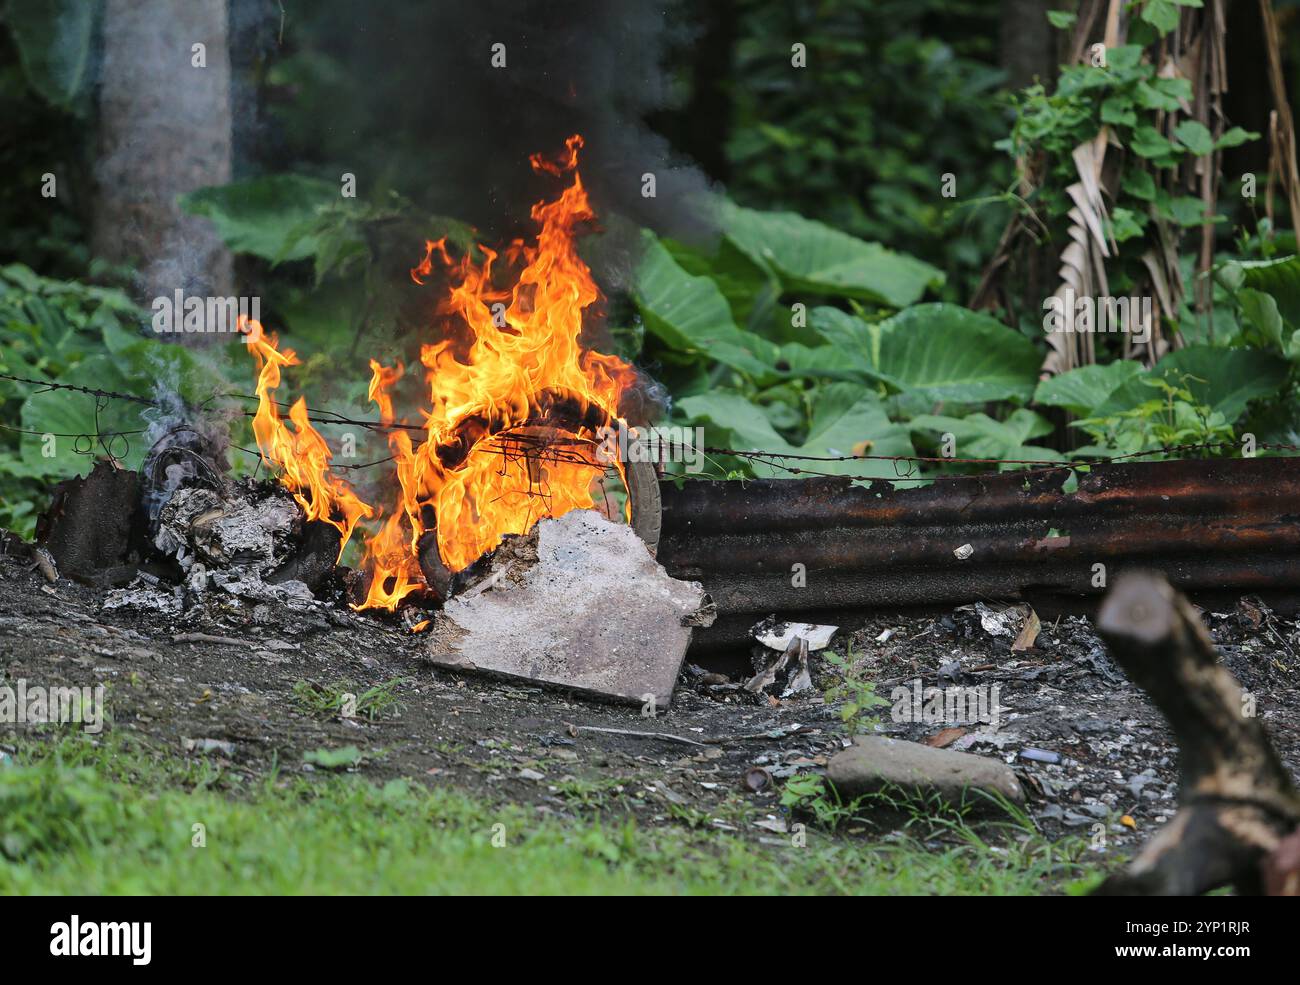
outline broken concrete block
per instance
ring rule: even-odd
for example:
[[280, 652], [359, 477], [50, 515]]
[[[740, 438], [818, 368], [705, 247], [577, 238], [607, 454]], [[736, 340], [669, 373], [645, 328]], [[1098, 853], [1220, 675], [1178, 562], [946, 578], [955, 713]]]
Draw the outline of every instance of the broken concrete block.
[[694, 627], [712, 623], [713, 605], [699, 584], [670, 578], [630, 527], [610, 522], [594, 511], [584, 510], [541, 520], [528, 535], [507, 541], [491, 558], [491, 570], [471, 587], [448, 601], [430, 629], [430, 657], [435, 664], [454, 669], [475, 670], [565, 687], [609, 699], [644, 704], [653, 698], [657, 707], [667, 707]]
[[993, 808], [993, 802], [979, 794], [1000, 796], [1015, 804], [1024, 803], [1024, 793], [1012, 770], [997, 760], [880, 736], [857, 736], [850, 747], [834, 755], [828, 763], [827, 776], [843, 798], [849, 799], [894, 787], [908, 793], [939, 796], [949, 804], [986, 805]]

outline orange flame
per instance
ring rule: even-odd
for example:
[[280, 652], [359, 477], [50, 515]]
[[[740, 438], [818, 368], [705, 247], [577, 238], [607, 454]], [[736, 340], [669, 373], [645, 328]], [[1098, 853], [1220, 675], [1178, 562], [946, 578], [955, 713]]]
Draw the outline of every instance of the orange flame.
[[[395, 609], [405, 596], [425, 586], [418, 561], [420, 535], [435, 529], [438, 555], [450, 571], [461, 571], [507, 535], [527, 532], [541, 518], [597, 505], [595, 497], [607, 466], [596, 454], [596, 430], [617, 422], [620, 396], [635, 380], [634, 370], [620, 359], [581, 347], [584, 313], [601, 297], [589, 270], [576, 251], [577, 228], [595, 217], [576, 166], [583, 138], [574, 135], [556, 162], [535, 154], [529, 159], [535, 171], [573, 179], [555, 201], [536, 203], [530, 215], [541, 226], [535, 245], [516, 240], [503, 252], [506, 265], [519, 271], [510, 288], [494, 287], [494, 267], [501, 254], [480, 244], [483, 262], [477, 265], [469, 255], [453, 261], [444, 240], [426, 241], [424, 258], [409, 272], [414, 283], [425, 284], [437, 261], [447, 270], [451, 289], [437, 310], [468, 327], [468, 343], [446, 340], [421, 346], [428, 404], [423, 413], [424, 442], [415, 445], [410, 427], [396, 426], [392, 389], [405, 374], [401, 365], [388, 369], [372, 358], [369, 396], [388, 431], [399, 491], [380, 528], [365, 541], [364, 566], [371, 578], [363, 608]], [[281, 366], [295, 364], [292, 352], [279, 353], [273, 342], [253, 347], [260, 370], [254, 431], [264, 458], [284, 468], [283, 481], [305, 507], [327, 515], [349, 537], [357, 521], [377, 514], [329, 473], [329, 450], [309, 423], [301, 400], [289, 412], [297, 432], [291, 435], [277, 416], [271, 396], [279, 382]]]
[[299, 361], [294, 350], [279, 351], [276, 336], [267, 337], [258, 321], [241, 319], [240, 329], [248, 334], [247, 343], [259, 370], [256, 391], [259, 403], [252, 425], [263, 462], [283, 469], [280, 480], [302, 507], [308, 520], [319, 520], [332, 524], [341, 534], [340, 558], [360, 518], [374, 516], [374, 510], [359, 498], [344, 481], [330, 473], [331, 453], [327, 443], [310, 423], [305, 400], [300, 397], [290, 408], [289, 417], [295, 429], [291, 432], [281, 417], [273, 395], [279, 385], [282, 367], [298, 365]]

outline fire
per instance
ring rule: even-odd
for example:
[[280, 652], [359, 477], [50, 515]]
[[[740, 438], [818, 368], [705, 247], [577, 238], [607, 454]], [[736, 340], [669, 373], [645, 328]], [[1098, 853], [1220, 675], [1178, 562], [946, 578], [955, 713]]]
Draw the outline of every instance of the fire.
[[[598, 428], [617, 423], [620, 397], [635, 380], [634, 370], [620, 359], [585, 349], [580, 342], [584, 314], [601, 297], [589, 270], [576, 251], [576, 232], [595, 217], [576, 165], [583, 139], [575, 134], [557, 161], [533, 154], [530, 164], [539, 172], [571, 179], [556, 200], [539, 202], [530, 211], [539, 228], [535, 244], [517, 240], [500, 252], [479, 245], [484, 261], [452, 257], [444, 240], [426, 242], [424, 257], [410, 273], [414, 283], [425, 284], [438, 265], [447, 272], [449, 290], [436, 312], [467, 329], [465, 337], [423, 344], [420, 355], [427, 403], [415, 428], [395, 416], [393, 389], [407, 373], [403, 366], [386, 367], [372, 358], [369, 397], [388, 431], [398, 489], [379, 529], [365, 540], [364, 566], [370, 577], [364, 608], [395, 609], [402, 599], [425, 585], [418, 560], [421, 536], [430, 531], [443, 565], [452, 572], [464, 569], [508, 534], [526, 533], [540, 518], [597, 506], [598, 481], [609, 467], [596, 453]], [[263, 457], [285, 469], [281, 480], [317, 518], [329, 518], [348, 539], [359, 520], [379, 514], [329, 474], [329, 449], [310, 425], [301, 399], [289, 411], [297, 433], [290, 433], [278, 417], [272, 397], [283, 366], [295, 364], [292, 352], [279, 353], [273, 341], [253, 346], [260, 370], [254, 428]]]
[[274, 393], [279, 386], [282, 367], [297, 365], [299, 361], [293, 350], [279, 351], [276, 337], [267, 337], [259, 322], [241, 318], [241, 330], [248, 334], [247, 342], [258, 369], [256, 392], [259, 402], [252, 426], [263, 461], [283, 469], [279, 480], [295, 497], [309, 520], [321, 520], [335, 526], [341, 534], [340, 556], [360, 519], [374, 515], [374, 510], [354, 493], [346, 483], [330, 473], [331, 453], [327, 443], [310, 423], [305, 400], [301, 397], [290, 406], [289, 418], [295, 428], [292, 432], [280, 416]]

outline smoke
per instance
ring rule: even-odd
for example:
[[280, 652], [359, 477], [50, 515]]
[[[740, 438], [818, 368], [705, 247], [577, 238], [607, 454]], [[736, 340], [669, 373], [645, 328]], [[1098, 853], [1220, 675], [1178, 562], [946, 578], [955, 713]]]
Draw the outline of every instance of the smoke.
[[[311, 122], [321, 132], [320, 166], [355, 172], [363, 189], [383, 182], [435, 213], [469, 222], [491, 241], [531, 234], [530, 205], [555, 193], [555, 179], [533, 173], [527, 158], [534, 153], [558, 154], [570, 134], [581, 133], [586, 141], [580, 168], [599, 215], [619, 216], [673, 237], [696, 240], [710, 233], [704, 204], [710, 185], [700, 169], [678, 155], [643, 121], [674, 102], [674, 79], [666, 64], [670, 50], [689, 40], [688, 18], [674, 16], [679, 0], [448, 0], [428, 5], [341, 5], [311, 11], [308, 23], [295, 25], [291, 7], [286, 47], [301, 65], [327, 55], [333, 66], [327, 76], [339, 81], [329, 108], [338, 118]], [[270, 125], [258, 128], [263, 147], [274, 151], [279, 140], [302, 144], [302, 134], [283, 134]], [[293, 123], [306, 107], [291, 101], [268, 115]]]
[[[582, 163], [584, 177], [598, 211], [612, 212], [669, 235], [690, 236], [706, 229], [700, 209], [708, 187], [702, 171], [675, 156], [664, 139], [648, 129], [643, 119], [670, 103], [670, 81], [662, 63], [668, 46], [679, 41], [664, 4], [635, 0], [492, 0], [447, 5], [431, 45], [437, 71], [432, 92], [427, 92], [437, 123], [432, 134], [450, 137], [440, 162], [442, 173], [430, 178], [447, 183], [447, 207], [470, 208], [484, 225], [527, 216], [526, 205], [550, 190], [533, 176], [526, 162], [530, 152], [555, 151], [570, 132], [581, 132], [587, 141]], [[653, 181], [653, 198], [646, 190]]]

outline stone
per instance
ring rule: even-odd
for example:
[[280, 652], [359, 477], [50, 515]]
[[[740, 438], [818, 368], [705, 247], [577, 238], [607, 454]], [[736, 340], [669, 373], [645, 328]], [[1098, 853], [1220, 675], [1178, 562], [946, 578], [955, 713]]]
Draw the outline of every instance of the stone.
[[528, 534], [505, 543], [489, 558], [490, 567], [472, 586], [448, 600], [428, 631], [431, 661], [449, 669], [477, 671], [561, 687], [615, 701], [667, 708], [694, 626], [710, 625], [715, 609], [700, 584], [670, 578], [629, 525], [613, 523], [592, 510], [575, 510], [557, 518], [543, 518]]
[[927, 796], [936, 794], [951, 805], [996, 805], [980, 794], [1000, 796], [1014, 804], [1022, 804], [1026, 797], [1013, 771], [998, 760], [881, 736], [857, 736], [850, 747], [834, 755], [828, 763], [828, 778], [843, 798], [850, 799], [892, 787]]

